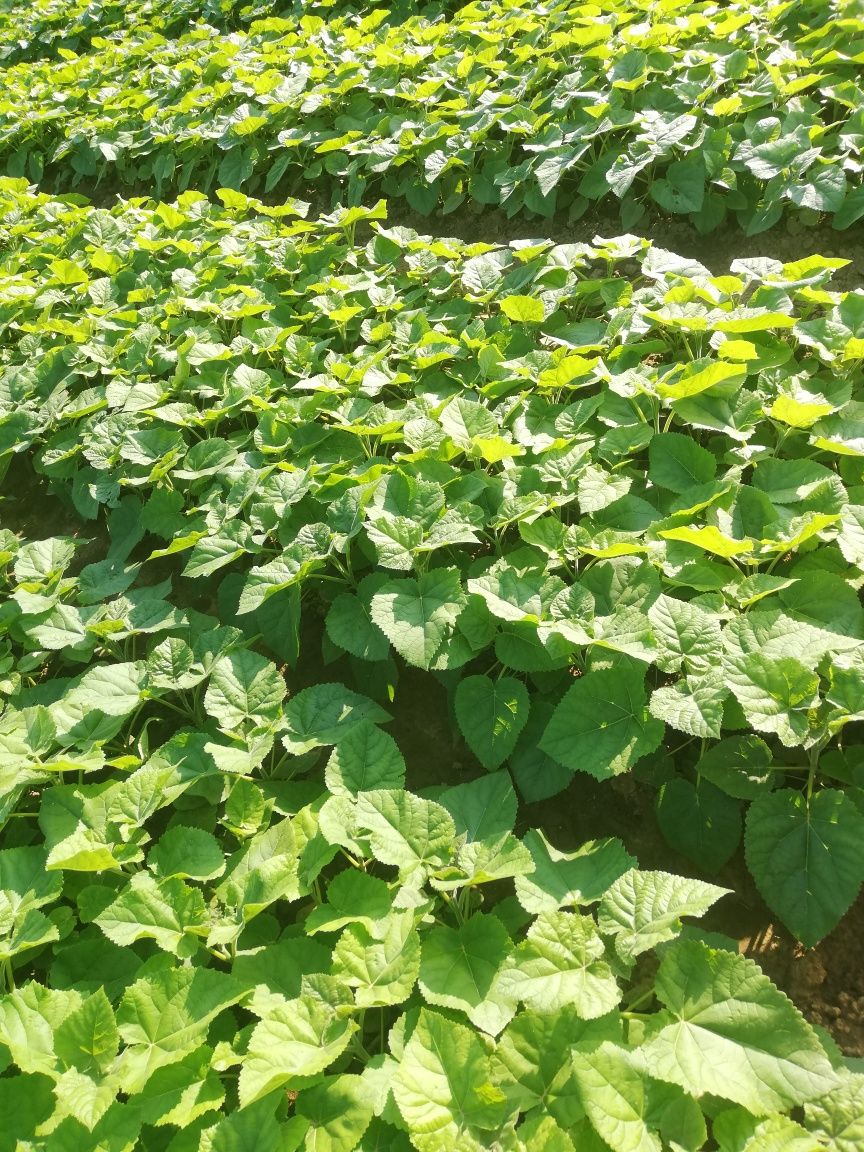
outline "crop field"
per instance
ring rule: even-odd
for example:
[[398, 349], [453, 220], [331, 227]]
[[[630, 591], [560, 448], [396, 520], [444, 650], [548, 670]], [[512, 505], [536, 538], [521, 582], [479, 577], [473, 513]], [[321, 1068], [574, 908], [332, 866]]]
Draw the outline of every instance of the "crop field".
[[0, 1152], [861, 1152], [864, 1147], [864, 73], [864, 5], [858, 0], [395, 3], [205, 0], [0, 0]]

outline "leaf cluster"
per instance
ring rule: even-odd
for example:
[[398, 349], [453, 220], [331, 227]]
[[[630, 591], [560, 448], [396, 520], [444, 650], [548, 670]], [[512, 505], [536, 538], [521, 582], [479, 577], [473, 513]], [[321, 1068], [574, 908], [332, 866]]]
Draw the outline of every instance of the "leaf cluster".
[[[88, 7], [56, 31], [56, 5], [43, 0], [22, 21], [19, 5], [0, 26], [0, 51], [7, 59], [0, 116], [0, 161], [9, 175], [26, 176], [61, 191], [106, 182], [114, 187], [171, 192], [227, 187], [252, 193], [307, 194], [313, 187], [325, 203], [362, 203], [379, 196], [405, 200], [417, 212], [452, 211], [463, 203], [549, 218], [558, 210], [574, 220], [602, 201], [620, 207], [622, 226], [629, 231], [648, 211], [685, 216], [705, 233], [733, 220], [750, 235], [769, 228], [787, 214], [809, 224], [826, 215], [836, 228], [848, 228], [864, 215], [861, 169], [861, 17], [839, 0], [791, 5], [625, 2], [596, 6], [483, 0], [442, 13], [441, 6], [345, 7], [272, 12], [268, 4], [136, 4], [137, 19], [112, 31], [110, 9], [100, 10], [107, 36], [78, 35], [95, 20]], [[58, 59], [26, 59], [31, 45], [67, 35]]]
[[[76, 543], [62, 537], [24, 543], [7, 532], [8, 601], [3, 620], [9, 689], [24, 707], [41, 700], [41, 678], [67, 676], [77, 716], [96, 698], [101, 659], [133, 670], [144, 638], [177, 624], [171, 573], [277, 658], [296, 666], [304, 622], [324, 617], [324, 660], [342, 659], [385, 700], [405, 663], [445, 678], [466, 743], [489, 771], [508, 764], [525, 799], [555, 795], [577, 771], [603, 779], [635, 769], [658, 787], [658, 821], [671, 844], [701, 866], [717, 870], [738, 848], [745, 814], [747, 859], [766, 900], [804, 943], [817, 943], [852, 903], [861, 883], [862, 761], [843, 734], [862, 720], [864, 618], [858, 596], [862, 567], [861, 294], [829, 289], [838, 260], [738, 261], [724, 277], [632, 237], [586, 244], [466, 245], [380, 224], [386, 208], [344, 209], [312, 225], [295, 202], [275, 210], [225, 189], [222, 208], [191, 192], [172, 205], [132, 204], [107, 211], [49, 199], [9, 180], [4, 328], [5, 461], [22, 456], [105, 540], [106, 558], [68, 575]], [[258, 761], [257, 728], [279, 715], [279, 687], [247, 660], [239, 680], [272, 692], [260, 714], [233, 679], [211, 685], [204, 700], [222, 708], [239, 755]], [[207, 669], [194, 649], [168, 639], [154, 685], [198, 690]], [[124, 672], [117, 708], [138, 699], [137, 673]], [[352, 240], [359, 222], [373, 226], [366, 245]], [[300, 733], [289, 750], [300, 755], [315, 747]], [[114, 718], [85, 747], [113, 736]]]

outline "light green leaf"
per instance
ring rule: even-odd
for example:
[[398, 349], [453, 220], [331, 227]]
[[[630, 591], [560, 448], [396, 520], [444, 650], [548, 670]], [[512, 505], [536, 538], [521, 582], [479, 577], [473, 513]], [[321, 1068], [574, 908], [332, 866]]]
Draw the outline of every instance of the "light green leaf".
[[176, 878], [158, 880], [145, 871], [135, 874], [118, 896], [95, 920], [109, 940], [121, 947], [130, 945], [139, 939], [153, 939], [159, 947], [178, 956], [192, 956], [197, 950], [199, 937], [207, 935], [209, 920], [202, 893]]
[[726, 535], [713, 525], [702, 527], [684, 527], [662, 530], [658, 533], [662, 538], [687, 543], [724, 558], [729, 558], [752, 552], [754, 546], [753, 541], [745, 539], [736, 539]]
[[616, 880], [602, 898], [599, 909], [598, 924], [601, 933], [614, 937], [616, 950], [622, 958], [629, 961], [666, 940], [673, 939], [681, 930], [681, 916], [702, 916], [715, 902], [730, 891], [701, 881], [657, 871], [640, 871], [634, 868]]
[[775, 399], [767, 413], [773, 419], [797, 429], [807, 429], [823, 417], [834, 411], [834, 406], [823, 399], [804, 392], [794, 396], [782, 394]]
[[534, 297], [518, 295], [511, 295], [501, 299], [500, 306], [503, 313], [512, 321], [523, 323], [540, 323], [547, 317], [542, 300]]
[[209, 969], [176, 966], [161, 969], [138, 980], [125, 991], [117, 1011], [117, 1023], [120, 1036], [127, 1046], [121, 1057], [121, 1084], [125, 1092], [138, 1093], [155, 1069], [181, 1060], [204, 1042], [210, 1024], [219, 1014], [246, 995], [244, 987], [225, 973]]
[[78, 1008], [66, 1016], [55, 1032], [54, 1045], [57, 1056], [69, 1068], [74, 1068], [83, 1073], [99, 1076], [108, 1071], [119, 1049], [119, 1036], [113, 1010], [104, 990], [100, 988], [84, 1000]]
[[416, 981], [420, 965], [420, 942], [416, 929], [414, 913], [391, 911], [383, 923], [370, 929], [360, 923], [352, 924], [344, 930], [334, 950], [332, 973], [354, 989], [356, 1005], [361, 1008], [383, 1007], [402, 1003], [409, 997]]
[[192, 1125], [200, 1116], [220, 1108], [225, 1100], [225, 1090], [218, 1074], [210, 1065], [213, 1050], [203, 1045], [176, 1063], [157, 1069], [149, 1079], [140, 1097], [141, 1113], [144, 1122], [155, 1126], [170, 1125], [186, 1128]]
[[491, 411], [469, 394], [459, 394], [452, 399], [441, 412], [440, 421], [443, 429], [459, 448], [469, 452], [477, 439], [494, 439], [499, 431], [497, 420]]
[[575, 1078], [586, 1113], [594, 1128], [614, 1152], [662, 1152], [660, 1136], [647, 1121], [651, 1108], [651, 1080], [630, 1062], [624, 1050], [606, 1040], [593, 1052], [587, 1053], [577, 1050], [572, 1053], [571, 1060]]
[[683, 663], [687, 669], [703, 672], [716, 666], [722, 655], [723, 647], [719, 620], [707, 611], [692, 603], [662, 594], [655, 601], [648, 610], [648, 615], [659, 650], [656, 663], [665, 671], [676, 671]]
[[232, 730], [247, 722], [258, 726], [274, 721], [287, 691], [285, 683], [274, 664], [251, 650], [241, 649], [219, 658], [213, 667], [204, 700], [205, 709], [225, 730]]
[[311, 911], [305, 922], [306, 932], [310, 935], [320, 931], [334, 932], [350, 923], [359, 923], [371, 931], [389, 915], [392, 905], [392, 897], [388, 886], [385, 881], [361, 871], [349, 869], [337, 874], [327, 887], [327, 901], [319, 905]]
[[403, 791], [377, 790], [360, 794], [357, 799], [355, 814], [356, 824], [375, 858], [382, 863], [398, 867], [405, 880], [441, 867], [450, 860], [455, 844], [455, 826], [449, 813], [441, 805]]
[[703, 739], [719, 738], [723, 724], [724, 704], [729, 694], [721, 676], [712, 672], [702, 676], [685, 677], [670, 685], [663, 685], [653, 691], [649, 706], [651, 715], [679, 731]]
[[342, 735], [330, 756], [325, 769], [325, 781], [330, 792], [335, 795], [356, 795], [360, 792], [378, 789], [400, 789], [405, 783], [405, 761], [393, 738], [368, 721], [362, 721]]
[[822, 1152], [823, 1146], [790, 1118], [778, 1115], [774, 1115], [761, 1119], [738, 1107], [722, 1111], [716, 1118], [713, 1125], [713, 1134], [721, 1152]]
[[864, 567], [864, 505], [856, 504], [849, 504], [841, 513], [840, 530], [836, 540], [844, 559], [858, 568]]
[[403, 517], [384, 516], [366, 524], [366, 534], [374, 547], [378, 564], [383, 568], [408, 571], [413, 567], [415, 553], [422, 543], [423, 537], [422, 525]]
[[140, 661], [91, 667], [80, 679], [70, 694], [76, 705], [100, 711], [106, 715], [119, 717], [126, 716], [136, 708], [139, 702], [144, 679], [144, 665]]
[[31, 907], [17, 914], [11, 913], [6, 894], [0, 891], [0, 960], [5, 961], [29, 949], [41, 946], [58, 939], [60, 934], [57, 924], [39, 910]]
[[478, 913], [454, 929], [442, 924], [434, 927], [424, 936], [419, 976], [420, 989], [428, 1003], [462, 1011], [475, 1026], [493, 1035], [498, 1035], [515, 1013], [515, 1003], [506, 1001], [497, 990], [497, 976], [512, 946], [504, 925], [493, 915]]
[[427, 1009], [422, 1009], [392, 1082], [392, 1091], [399, 1110], [420, 1152], [435, 1152], [458, 1148], [467, 1152], [479, 1152], [488, 1145], [483, 1132], [496, 1130], [502, 1125], [508, 1113], [506, 1097], [493, 1083], [490, 1061], [481, 1039], [470, 1029]]
[[837, 1152], [858, 1152], [864, 1144], [864, 1077], [850, 1075], [840, 1085], [825, 1096], [805, 1106], [805, 1121], [807, 1129]]
[[222, 874], [226, 865], [224, 852], [219, 843], [213, 835], [199, 828], [180, 826], [174, 826], [166, 831], [148, 854], [148, 866], [157, 878], [179, 877], [200, 880], [210, 880]]
[[358, 725], [386, 723], [390, 718], [389, 714], [373, 701], [337, 683], [323, 683], [304, 689], [291, 699], [285, 708], [283, 718], [289, 732], [282, 738], [286, 749], [297, 756], [323, 745], [337, 745]]
[[56, 1059], [54, 1049], [54, 1036], [64, 1019], [79, 1008], [83, 999], [79, 993], [46, 988], [33, 980], [11, 991], [0, 1000], [0, 1040], [8, 1049], [15, 1064], [23, 1073], [41, 1073], [53, 1076], [56, 1071]]
[[467, 601], [458, 572], [455, 568], [437, 569], [421, 574], [417, 579], [405, 578], [388, 582], [373, 596], [371, 606], [371, 619], [384, 633], [399, 653], [408, 663], [428, 670], [451, 635], [459, 614]]
[[687, 364], [681, 372], [675, 367], [657, 384], [657, 392], [663, 399], [678, 400], [691, 397], [723, 384], [726, 388], [741, 384], [746, 376], [746, 370], [739, 365], [725, 361], [716, 361], [706, 357]]
[[499, 980], [499, 990], [503, 996], [524, 1002], [526, 1006], [544, 1012], [553, 1012], [571, 1004], [575, 1006], [580, 1016], [590, 1020], [599, 1017], [614, 1009], [620, 1001], [621, 994], [609, 965], [603, 960], [604, 946], [591, 918], [571, 912], [542, 912], [529, 930], [526, 940], [519, 944], [506, 963]]
[[353, 1004], [350, 992], [339, 979], [324, 975], [303, 977], [301, 997], [272, 1008], [267, 1018], [257, 1024], [250, 1038], [247, 1053], [241, 1067], [239, 1082], [240, 1105], [244, 1108], [277, 1088], [286, 1087], [303, 1087], [309, 1078], [324, 1072], [344, 1051], [357, 1027], [350, 1014]]
[[636, 864], [636, 860], [627, 853], [620, 840], [612, 838], [587, 842], [572, 853], [562, 852], [554, 848], [541, 831], [532, 829], [526, 833], [523, 842], [530, 852], [534, 865], [534, 872], [516, 878], [515, 887], [517, 898], [526, 911], [533, 914], [578, 905], [589, 904], [599, 899], [616, 880]]
[[738, 1103], [758, 1116], [789, 1109], [824, 1095], [837, 1085], [837, 1076], [815, 1033], [785, 995], [777, 989], [752, 960], [725, 950], [713, 950], [699, 940], [677, 941], [664, 951], [655, 985], [657, 996], [669, 1009], [670, 1020], [638, 1050], [645, 1072], [676, 1084], [694, 1095], [708, 1093]]
[[728, 656], [725, 663], [726, 678], [748, 721], [758, 731], [776, 734], [785, 746], [794, 747], [807, 743], [819, 703], [819, 677], [792, 656], [773, 657], [762, 650], [738, 656]]
[[554, 1013], [522, 1011], [511, 1021], [498, 1041], [493, 1061], [507, 1073], [509, 1091], [522, 1112], [537, 1111], [537, 1106], [553, 1115], [561, 1126], [569, 1130], [584, 1117], [584, 1111], [570, 1061], [571, 1052], [574, 1047], [587, 1051], [595, 1050], [603, 1041], [621, 1041], [623, 1028], [617, 1013], [611, 1013], [594, 1020], [583, 1020], [574, 1006], [569, 1005]]
[[295, 1113], [309, 1121], [310, 1126], [305, 1145], [308, 1152], [351, 1152], [357, 1147], [373, 1118], [373, 1108], [363, 1079], [356, 1075], [343, 1074], [335, 1077], [329, 1077], [317, 1085], [299, 1093], [295, 1103]]
[[293, 819], [287, 818], [252, 837], [244, 847], [229, 860], [227, 874], [215, 891], [220, 900], [232, 908], [241, 909], [245, 920], [251, 919], [275, 901], [281, 899], [295, 900], [301, 895], [300, 872], [300, 856], [302, 845], [302, 833], [298, 836]]

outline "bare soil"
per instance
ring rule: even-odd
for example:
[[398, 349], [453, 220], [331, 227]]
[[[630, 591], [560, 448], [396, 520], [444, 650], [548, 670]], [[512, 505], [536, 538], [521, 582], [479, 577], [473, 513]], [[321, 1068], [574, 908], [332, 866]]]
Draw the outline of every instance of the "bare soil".
[[[864, 220], [844, 231], [833, 230], [828, 224], [808, 228], [795, 218], [755, 236], [747, 237], [734, 225], [726, 225], [707, 235], [702, 235], [685, 219], [657, 214], [640, 221], [631, 231], [650, 239], [658, 246], [701, 262], [715, 274], [725, 274], [735, 259], [767, 257], [786, 263], [816, 254], [849, 260], [849, 265], [835, 273], [833, 282], [838, 289], [850, 290], [864, 286]], [[466, 241], [505, 245], [513, 240], [545, 238], [558, 243], [592, 242], [596, 236], [613, 237], [625, 231], [617, 215], [597, 212], [570, 224], [559, 219], [527, 221], [521, 218], [510, 219], [502, 209], [484, 208], [480, 214], [467, 206], [445, 215], [438, 212], [426, 218], [399, 204], [390, 202], [388, 223], [411, 227], [419, 233], [445, 237], [454, 236]]]

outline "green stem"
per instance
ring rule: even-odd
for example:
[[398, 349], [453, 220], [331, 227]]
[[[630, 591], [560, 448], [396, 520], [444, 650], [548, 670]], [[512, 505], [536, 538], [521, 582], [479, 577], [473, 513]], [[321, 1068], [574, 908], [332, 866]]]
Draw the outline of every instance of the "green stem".
[[441, 895], [444, 901], [452, 911], [460, 927], [463, 924], [464, 920], [461, 910], [457, 902], [453, 900], [450, 894], [442, 890]]

